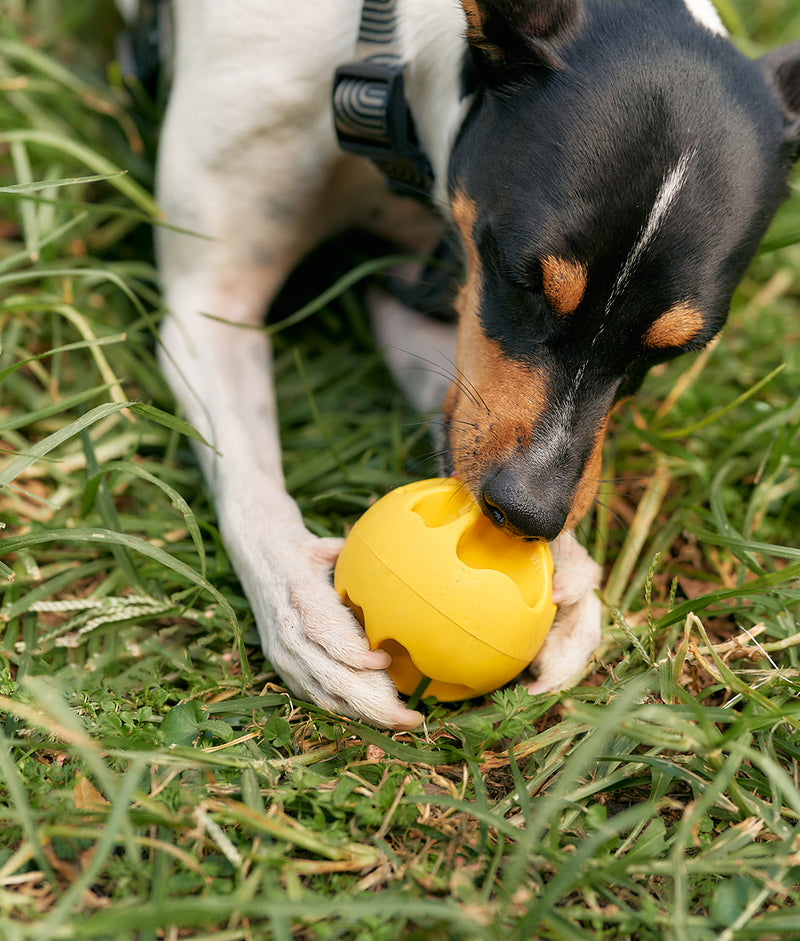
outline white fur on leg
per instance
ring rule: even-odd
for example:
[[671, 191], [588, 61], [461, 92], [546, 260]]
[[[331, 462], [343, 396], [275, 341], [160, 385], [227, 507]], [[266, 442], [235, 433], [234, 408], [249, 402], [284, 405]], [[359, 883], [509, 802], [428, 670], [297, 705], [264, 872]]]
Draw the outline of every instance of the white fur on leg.
[[577, 541], [572, 533], [568, 532], [560, 535], [551, 545], [554, 564], [553, 597], [558, 609], [555, 621], [540, 652], [531, 666], [538, 678], [526, 686], [534, 694], [567, 688], [584, 668], [601, 639], [601, 603], [596, 593], [601, 577], [600, 568]]
[[293, 692], [335, 712], [385, 727], [412, 728], [420, 723], [421, 715], [403, 707], [385, 670], [389, 657], [370, 650], [363, 630], [332, 588], [329, 575], [339, 547], [336, 540], [319, 540], [305, 530], [299, 510], [284, 489], [272, 391], [269, 346], [265, 335], [218, 323], [197, 313], [198, 309], [221, 310], [233, 316], [244, 307], [241, 292], [258, 294], [241, 269], [236, 279], [237, 293], [228, 292], [223, 302], [214, 288], [203, 289], [200, 302], [167, 278], [166, 291], [172, 313], [162, 329], [163, 367], [187, 416], [215, 446], [216, 451], [200, 447], [199, 454], [214, 495], [223, 541], [252, 607], [265, 654]]
[[[422, 716], [402, 705], [386, 672], [387, 655], [370, 651], [362, 629], [331, 587], [329, 575], [338, 544], [311, 536], [284, 487], [269, 338], [255, 330], [290, 269], [318, 240], [342, 226], [352, 201], [364, 213], [381, 202], [380, 187], [359, 202], [347, 199], [340, 189], [365, 163], [338, 154], [328, 111], [329, 76], [351, 51], [357, 29], [357, 8], [342, 0], [315, 5], [313, 12], [246, 3], [232, 16], [234, 5], [215, 0], [185, 0], [177, 5], [178, 36], [175, 79], [159, 152], [158, 197], [169, 225], [158, 230], [159, 267], [168, 312], [161, 330], [161, 366], [186, 417], [213, 446], [197, 450], [216, 505], [223, 541], [251, 604], [265, 652], [292, 691], [334, 711], [379, 725], [408, 729], [420, 723]], [[288, 36], [286, 29], [295, 18], [310, 28]], [[313, 56], [306, 51], [312, 33], [321, 43]]]

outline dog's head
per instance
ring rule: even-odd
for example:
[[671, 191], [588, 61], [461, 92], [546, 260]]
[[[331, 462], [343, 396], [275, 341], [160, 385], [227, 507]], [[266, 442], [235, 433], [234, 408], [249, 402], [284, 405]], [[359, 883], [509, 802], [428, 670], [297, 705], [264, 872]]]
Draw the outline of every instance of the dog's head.
[[444, 406], [451, 471], [463, 480], [496, 524], [526, 536], [552, 539], [582, 518], [594, 499], [600, 474], [601, 449], [611, 408], [619, 398], [634, 391], [651, 365], [706, 344], [723, 326], [733, 292], [786, 190], [787, 176], [800, 144], [800, 42], [754, 62], [744, 57], [723, 37], [696, 21], [680, 0], [656, 4], [599, 0], [461, 0], [467, 14], [475, 102], [455, 143], [450, 166], [451, 210], [465, 249], [467, 277], [456, 301], [460, 319], [456, 378]]

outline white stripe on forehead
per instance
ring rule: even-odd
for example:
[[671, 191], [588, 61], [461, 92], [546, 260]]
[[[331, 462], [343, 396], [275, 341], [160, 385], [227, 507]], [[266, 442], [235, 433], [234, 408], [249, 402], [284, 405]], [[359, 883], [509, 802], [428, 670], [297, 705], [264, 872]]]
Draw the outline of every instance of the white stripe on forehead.
[[640, 232], [615, 281], [605, 307], [603, 316], [593, 337], [588, 357], [577, 371], [567, 401], [574, 403], [574, 391], [580, 383], [589, 364], [595, 346], [609, 324], [611, 310], [619, 297], [625, 289], [635, 268], [645, 251], [658, 233], [673, 204], [681, 192], [686, 180], [689, 167], [698, 150], [696, 146], [684, 151], [674, 168], [664, 178], [647, 220]]
[[726, 31], [717, 11], [711, 0], [685, 0], [685, 4], [692, 16], [699, 22], [712, 31], [721, 35], [726, 35]]
[[598, 340], [610, 324], [610, 315], [613, 305], [625, 289], [638, 262], [661, 228], [671, 208], [683, 189], [691, 162], [699, 150], [696, 146], [684, 151], [674, 168], [665, 176], [646, 222], [641, 230], [615, 281], [605, 308], [603, 317], [594, 334], [588, 355], [581, 366], [577, 370], [557, 415], [550, 422], [547, 435], [540, 435], [537, 439], [537, 447], [546, 459], [569, 445], [577, 403], [577, 391], [589, 366]]
[[625, 288], [632, 273], [645, 251], [658, 233], [670, 209], [683, 188], [691, 160], [698, 153], [695, 147], [684, 152], [676, 165], [666, 176], [660, 188], [648, 218], [624, 264], [613, 286], [606, 308], [607, 314], [619, 295]]

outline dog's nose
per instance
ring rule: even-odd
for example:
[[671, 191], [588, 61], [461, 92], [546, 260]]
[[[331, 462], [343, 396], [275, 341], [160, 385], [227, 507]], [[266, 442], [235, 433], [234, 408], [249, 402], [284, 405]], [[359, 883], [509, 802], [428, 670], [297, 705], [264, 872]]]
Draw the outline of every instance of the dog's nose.
[[502, 469], [487, 482], [482, 491], [481, 502], [485, 513], [497, 526], [521, 536], [551, 541], [557, 537], [564, 527], [570, 511], [570, 505], [557, 492], [557, 487], [537, 484], [508, 469]]

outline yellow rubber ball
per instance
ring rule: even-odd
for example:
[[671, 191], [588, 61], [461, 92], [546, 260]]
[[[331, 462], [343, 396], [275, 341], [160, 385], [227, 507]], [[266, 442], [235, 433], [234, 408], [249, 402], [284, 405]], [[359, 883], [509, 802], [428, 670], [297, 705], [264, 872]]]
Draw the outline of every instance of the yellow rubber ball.
[[495, 527], [484, 515], [461, 482], [453, 479], [428, 479], [396, 489], [371, 506], [348, 533], [333, 575], [336, 590], [364, 627], [372, 649], [383, 648], [393, 659], [388, 671], [400, 692], [409, 696], [426, 676], [432, 680], [425, 693], [446, 702], [483, 695], [509, 682], [535, 659], [553, 622], [556, 609], [552, 601], [552, 560], [547, 543], [509, 536]]

